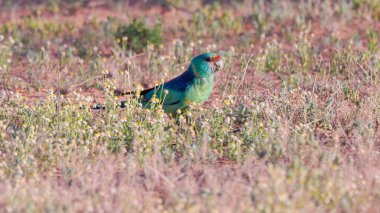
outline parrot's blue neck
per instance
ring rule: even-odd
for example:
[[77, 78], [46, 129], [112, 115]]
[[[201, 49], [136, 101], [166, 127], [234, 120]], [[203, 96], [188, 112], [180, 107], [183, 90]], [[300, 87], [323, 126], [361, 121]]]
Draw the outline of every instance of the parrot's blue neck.
[[212, 73], [206, 76], [200, 76], [196, 70], [194, 70], [193, 66], [190, 65], [186, 73], [188, 72], [189, 77], [192, 77], [194, 79], [209, 78], [213, 76], [213, 74]]

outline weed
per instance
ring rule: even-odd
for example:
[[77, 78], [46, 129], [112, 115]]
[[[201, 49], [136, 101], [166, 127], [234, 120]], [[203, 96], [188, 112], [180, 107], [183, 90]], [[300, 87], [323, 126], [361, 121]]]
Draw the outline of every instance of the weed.
[[138, 19], [127, 25], [122, 24], [118, 26], [115, 33], [115, 37], [117, 42], [123, 49], [128, 50], [132, 50], [136, 52], [140, 52], [146, 48], [149, 43], [157, 47], [162, 44], [163, 40], [162, 36], [161, 23], [159, 22], [151, 29], [148, 28], [145, 23], [143, 19]]
[[356, 106], [359, 106], [361, 102], [360, 92], [355, 88], [353, 88], [347, 85], [344, 85], [343, 90], [343, 94], [344, 92], [345, 99], [352, 101]]

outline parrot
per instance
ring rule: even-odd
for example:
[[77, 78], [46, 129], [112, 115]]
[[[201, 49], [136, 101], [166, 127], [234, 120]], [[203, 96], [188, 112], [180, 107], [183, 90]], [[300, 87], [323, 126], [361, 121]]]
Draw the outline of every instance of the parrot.
[[[177, 77], [160, 85], [141, 91], [135, 91], [123, 93], [122, 95], [131, 95], [135, 94], [139, 97], [139, 101], [145, 109], [151, 106], [153, 98], [161, 104], [164, 112], [175, 115], [180, 111], [184, 110], [192, 103], [201, 104], [208, 99], [212, 91], [214, 84], [214, 74], [223, 67], [223, 61], [220, 55], [212, 52], [201, 54], [192, 59], [190, 64], [186, 71]], [[120, 107], [122, 108], [126, 107], [126, 101], [122, 101]]]

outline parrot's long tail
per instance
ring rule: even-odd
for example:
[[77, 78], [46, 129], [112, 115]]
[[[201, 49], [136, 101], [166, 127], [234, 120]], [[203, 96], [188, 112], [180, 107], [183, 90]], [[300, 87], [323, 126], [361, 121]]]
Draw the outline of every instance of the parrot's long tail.
[[115, 91], [115, 95], [119, 96], [130, 95], [135, 95], [137, 94], [144, 95], [150, 92], [150, 91], [160, 89], [158, 88], [162, 87], [162, 85], [158, 85], [160, 86], [157, 86], [147, 89], [140, 91], [131, 91], [125, 92], [119, 91]]
[[[137, 91], [133, 91], [123, 92], [118, 91], [116, 92], [115, 90], [115, 95], [118, 96], [133, 95], [137, 94]], [[96, 104], [92, 106], [92, 109], [95, 110], [103, 110], [105, 109], [105, 105], [103, 104]], [[124, 108], [126, 107], [125, 103], [126, 103], [125, 101], [121, 101], [120, 106], [120, 108]]]
[[125, 92], [117, 90], [113, 92], [116, 94], [114, 95], [119, 96], [132, 95], [137, 94], [137, 91], [131, 91]]
[[[118, 96], [131, 95], [135, 95], [139, 93], [140, 95], [144, 97], [144, 95], [151, 91], [156, 89], [160, 87], [161, 86], [158, 86], [151, 88], [141, 91], [137, 91], [119, 92], [114, 93]], [[91, 108], [94, 110], [103, 110], [105, 109], [105, 105], [103, 104], [96, 104]], [[126, 107], [125, 102], [126, 104], [126, 101], [122, 101], [120, 104], [120, 108], [124, 108]], [[148, 100], [142, 99], [146, 101]]]
[[[103, 104], [96, 104], [92, 106], [92, 109], [95, 110], [103, 110], [105, 109], [105, 105]], [[121, 101], [119, 106], [120, 108], [124, 108], [126, 107], [125, 103], [127, 102], [125, 101]]]
[[92, 106], [92, 109], [95, 110], [104, 110], [105, 109], [105, 105], [101, 104], [94, 104], [96, 105]]

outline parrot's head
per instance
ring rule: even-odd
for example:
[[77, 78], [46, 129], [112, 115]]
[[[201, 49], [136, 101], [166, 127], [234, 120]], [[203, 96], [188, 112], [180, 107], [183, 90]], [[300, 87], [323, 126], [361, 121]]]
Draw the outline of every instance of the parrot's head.
[[202, 78], [207, 77], [214, 74], [215, 72], [220, 70], [223, 66], [223, 61], [220, 55], [210, 52], [212, 53], [205, 53], [197, 56], [191, 60], [191, 64], [190, 65], [193, 71], [196, 76]]

